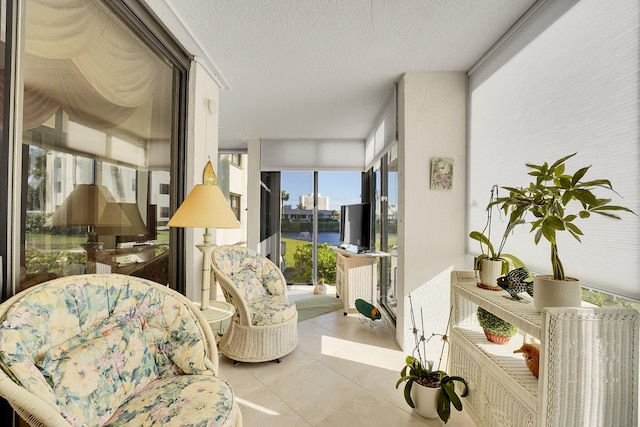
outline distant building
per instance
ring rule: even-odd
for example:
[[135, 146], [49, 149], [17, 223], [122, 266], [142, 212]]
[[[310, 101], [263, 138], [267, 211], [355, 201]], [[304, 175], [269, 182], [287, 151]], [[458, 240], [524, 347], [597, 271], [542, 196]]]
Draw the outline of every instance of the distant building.
[[[296, 219], [305, 222], [311, 222], [313, 218], [313, 211], [310, 209], [299, 209], [295, 208], [290, 205], [284, 205], [283, 208], [282, 219], [291, 222]], [[332, 217], [333, 211], [325, 210], [318, 210], [318, 219], [328, 219]]]
[[[304, 195], [300, 196], [300, 204], [303, 209], [309, 210], [313, 210], [313, 193], [308, 195]], [[318, 192], [318, 210], [329, 210], [329, 197], [322, 196]]]

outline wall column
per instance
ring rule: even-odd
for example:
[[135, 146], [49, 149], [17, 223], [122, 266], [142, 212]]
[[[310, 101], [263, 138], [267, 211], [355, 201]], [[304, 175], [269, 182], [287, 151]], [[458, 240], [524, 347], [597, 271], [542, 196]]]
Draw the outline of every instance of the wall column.
[[[449, 276], [451, 270], [463, 268], [465, 257], [466, 128], [467, 80], [465, 72], [445, 73], [407, 73], [400, 79], [398, 91], [398, 154], [399, 166], [398, 283], [398, 297], [396, 336], [397, 344], [409, 353], [414, 347], [408, 295], [411, 294], [417, 326], [421, 330], [419, 309], [423, 309], [425, 336], [429, 337], [433, 333], [445, 334], [450, 311]], [[435, 157], [454, 158], [453, 190], [430, 190], [431, 160]], [[437, 361], [443, 342], [433, 339], [427, 348], [427, 359]]]

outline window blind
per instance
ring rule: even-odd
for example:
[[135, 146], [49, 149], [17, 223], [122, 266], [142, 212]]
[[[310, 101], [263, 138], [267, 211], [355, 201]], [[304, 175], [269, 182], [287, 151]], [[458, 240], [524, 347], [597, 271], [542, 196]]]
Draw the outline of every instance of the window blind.
[[364, 171], [364, 164], [365, 140], [327, 139], [317, 140], [277, 139], [262, 139], [261, 144], [261, 171]]
[[397, 140], [397, 85], [394, 84], [385, 102], [374, 123], [373, 129], [366, 141], [365, 156], [366, 170], [370, 169], [389, 149]]
[[[573, 4], [565, 2], [547, 2], [478, 66], [469, 73], [469, 150], [468, 231], [483, 229], [491, 185], [526, 186], [530, 181], [525, 163], [551, 163], [563, 156], [577, 152], [567, 163], [567, 172], [573, 172], [584, 166], [593, 165], [584, 179], [608, 178], [620, 196], [609, 192], [598, 193], [599, 197], [613, 198], [612, 203], [625, 206], [640, 214], [640, 27], [640, 2], [633, 0], [606, 2], [595, 0], [581, 0]], [[559, 237], [558, 248], [567, 274], [581, 279], [584, 285], [640, 300], [640, 217], [622, 213], [622, 221], [596, 216], [576, 223], [584, 232], [581, 244], [568, 235]], [[520, 257], [532, 271], [548, 275], [551, 271], [549, 243], [542, 239], [536, 247], [529, 225], [518, 229], [508, 238], [504, 251]], [[492, 237], [494, 246], [498, 243], [506, 222], [494, 211]], [[468, 239], [469, 253], [479, 253], [478, 243]]]

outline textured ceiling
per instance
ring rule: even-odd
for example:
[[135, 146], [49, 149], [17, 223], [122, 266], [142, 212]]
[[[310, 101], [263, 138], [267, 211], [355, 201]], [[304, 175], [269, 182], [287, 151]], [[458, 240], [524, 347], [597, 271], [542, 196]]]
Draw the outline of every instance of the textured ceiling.
[[225, 88], [220, 93], [220, 148], [245, 148], [247, 138], [332, 138], [365, 139], [393, 84], [406, 72], [467, 71], [529, 8], [535, 0], [146, 0], [151, 7], [191, 53], [211, 71]]

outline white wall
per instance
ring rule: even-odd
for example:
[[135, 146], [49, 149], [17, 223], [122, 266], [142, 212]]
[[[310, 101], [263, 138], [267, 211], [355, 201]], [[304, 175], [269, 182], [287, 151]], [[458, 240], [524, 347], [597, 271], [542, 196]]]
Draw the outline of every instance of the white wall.
[[[247, 202], [248, 156], [243, 153], [240, 168], [229, 164], [228, 188], [228, 192], [240, 195], [241, 206], [240, 207], [240, 221], [241, 228], [233, 229], [220, 229], [216, 230], [216, 236], [215, 240], [216, 244], [221, 245], [246, 244], [247, 226]], [[222, 174], [222, 171], [216, 171]], [[217, 177], [220, 179], [220, 175]]]
[[[407, 295], [411, 293], [416, 321], [420, 323], [420, 308], [424, 314], [424, 333], [427, 338], [433, 333], [445, 333], [450, 310], [449, 274], [452, 269], [462, 269], [465, 261], [466, 115], [466, 97], [467, 79], [465, 73], [410, 73], [403, 76], [399, 83], [398, 101], [399, 155], [399, 207], [398, 294], [405, 297], [398, 298], [396, 340], [404, 351], [409, 352], [415, 347]], [[454, 159], [453, 190], [430, 190], [430, 166], [432, 157], [449, 157]], [[434, 338], [427, 348], [428, 360], [438, 360], [442, 342]]]
[[[186, 187], [189, 191], [197, 184], [202, 184], [204, 168], [210, 157], [215, 170], [217, 168], [218, 136], [218, 106], [219, 88], [211, 77], [197, 61], [193, 61], [190, 72], [189, 91], [187, 144], [186, 157], [187, 162], [186, 173]], [[203, 257], [201, 251], [194, 246], [203, 241], [204, 229], [185, 229], [186, 297], [195, 302], [200, 302]], [[206, 100], [211, 100], [215, 103], [211, 109], [207, 108]]]
[[248, 208], [247, 223], [247, 247], [260, 253], [260, 195], [261, 187], [260, 183], [261, 167], [260, 163], [261, 155], [261, 139], [253, 138], [248, 140], [248, 167], [247, 200]]

